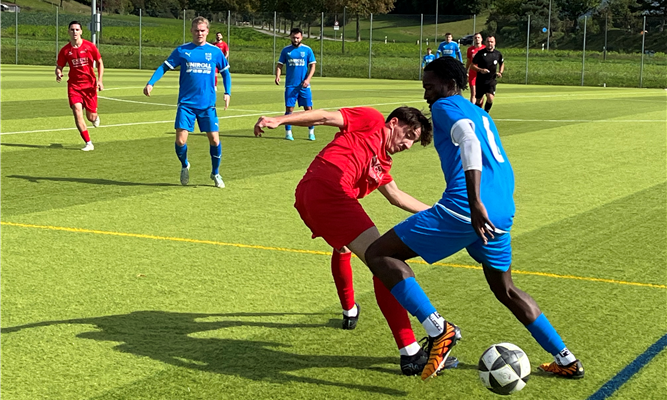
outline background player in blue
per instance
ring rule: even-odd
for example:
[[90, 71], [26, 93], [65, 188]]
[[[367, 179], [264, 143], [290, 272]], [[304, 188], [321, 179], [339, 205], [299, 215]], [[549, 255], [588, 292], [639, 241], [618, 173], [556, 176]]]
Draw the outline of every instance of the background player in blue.
[[424, 69], [427, 64], [428, 66], [428, 64], [436, 59], [436, 57], [433, 53], [432, 55], [432, 50], [429, 46], [429, 48], [427, 48], [427, 53], [423, 58], [422, 65], [422, 69]]
[[[291, 114], [298, 100], [298, 106], [303, 107], [306, 111], [312, 109], [312, 95], [310, 85], [310, 81], [315, 72], [316, 62], [314, 54], [311, 48], [301, 43], [303, 33], [300, 28], [292, 28], [290, 35], [290, 39], [292, 44], [282, 49], [276, 68], [276, 72], [275, 81], [276, 85], [280, 85], [282, 67], [286, 64], [285, 97], [286, 115]], [[286, 133], [285, 140], [293, 140], [291, 125], [285, 125]], [[314, 126], [309, 126], [309, 140], [315, 141]]]
[[224, 183], [219, 173], [219, 169], [222, 152], [219, 137], [219, 127], [216, 106], [215, 72], [217, 67], [222, 76], [224, 85], [224, 95], [225, 109], [229, 106], [231, 91], [231, 79], [228, 62], [219, 48], [206, 42], [209, 31], [209, 21], [203, 17], [198, 17], [193, 20], [191, 25], [192, 41], [176, 48], [169, 57], [154, 73], [144, 89], [144, 95], [150, 96], [153, 86], [166, 72], [180, 66], [179, 89], [178, 105], [175, 124], [176, 133], [175, 148], [176, 153], [182, 165], [180, 179], [182, 185], [187, 185], [189, 181], [189, 175], [190, 163], [187, 157], [187, 140], [189, 132], [194, 131], [194, 123], [196, 118], [200, 131], [206, 132], [210, 145], [210, 152], [212, 163], [212, 171], [210, 176], [216, 187], [225, 188]]
[[461, 62], [463, 62], [461, 52], [458, 43], [454, 42], [453, 38], [451, 33], [445, 33], [445, 41], [440, 43], [437, 52], [437, 59], [446, 56], [457, 58]]
[[569, 378], [581, 378], [585, 375], [582, 365], [567, 348], [558, 334], [532, 297], [515, 286], [511, 274], [511, 239], [510, 235], [515, 209], [513, 198], [514, 186], [513, 171], [502, 145], [495, 124], [487, 113], [461, 96], [461, 90], [467, 86], [466, 70], [461, 62], [446, 56], [433, 62], [426, 67], [423, 78], [424, 96], [431, 108], [434, 131], [434, 143], [440, 158], [447, 185], [441, 200], [432, 207], [406, 219], [373, 243], [366, 251], [366, 261], [371, 270], [389, 289], [403, 307], [420, 320], [429, 335], [428, 346], [430, 358], [422, 373], [422, 380], [434, 376], [445, 362], [452, 348], [461, 337], [459, 328], [440, 316], [416, 281], [415, 274], [404, 261], [419, 255], [430, 264], [464, 249], [477, 261], [482, 264], [485, 277], [496, 298], [512, 312], [543, 348], [554, 356], [555, 361], [540, 365], [540, 369], [553, 374]]

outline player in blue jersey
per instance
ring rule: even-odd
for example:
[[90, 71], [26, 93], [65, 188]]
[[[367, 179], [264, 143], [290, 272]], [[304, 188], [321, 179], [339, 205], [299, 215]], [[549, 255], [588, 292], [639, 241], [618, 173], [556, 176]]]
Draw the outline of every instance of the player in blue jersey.
[[427, 53], [423, 58], [422, 65], [422, 69], [424, 69], [427, 64], [428, 66], [428, 64], [436, 59], [436, 57], [433, 53], [432, 55], [432, 50], [429, 46], [429, 48], [427, 48]]
[[457, 58], [461, 62], [463, 62], [462, 58], [462, 54], [459, 47], [458, 43], [454, 42], [453, 38], [451, 33], [445, 33], [445, 41], [440, 43], [437, 52], [437, 59], [446, 56]]
[[422, 380], [434, 376], [442, 368], [452, 348], [461, 337], [459, 328], [439, 315], [415, 279], [415, 274], [404, 260], [419, 256], [431, 264], [465, 248], [472, 258], [482, 264], [485, 277], [494, 294], [530, 332], [540, 345], [554, 356], [555, 361], [539, 366], [544, 371], [568, 378], [581, 378], [585, 375], [582, 365], [567, 348], [558, 334], [531, 296], [517, 288], [513, 282], [511, 272], [511, 229], [515, 212], [513, 171], [502, 145], [495, 125], [489, 114], [465, 99], [460, 92], [467, 87], [466, 70], [462, 63], [449, 57], [443, 57], [426, 66], [423, 79], [424, 96], [431, 108], [434, 131], [434, 144], [439, 155], [447, 186], [442, 198], [431, 208], [406, 219], [373, 243], [365, 253], [367, 264], [371, 270], [393, 294], [401, 305], [422, 323], [429, 336], [427, 345], [430, 358], [422, 373]]
[[200, 131], [206, 132], [210, 145], [210, 152], [212, 163], [212, 171], [210, 177], [217, 188], [225, 188], [219, 169], [222, 152], [219, 136], [219, 124], [216, 108], [216, 89], [215, 85], [216, 67], [223, 77], [225, 110], [230, 103], [231, 89], [231, 79], [228, 62], [219, 48], [206, 42], [209, 31], [209, 21], [203, 17], [196, 17], [191, 24], [192, 42], [176, 48], [169, 57], [154, 73], [144, 89], [144, 94], [149, 97], [156, 82], [163, 76], [165, 72], [180, 67], [178, 106], [176, 116], [175, 127], [176, 131], [175, 150], [182, 166], [180, 177], [181, 184], [186, 186], [189, 182], [189, 175], [190, 163], [187, 156], [187, 140], [189, 132], [193, 132], [196, 118]]
[[[313, 109], [312, 96], [310, 85], [310, 81], [315, 72], [316, 60], [313, 52], [311, 48], [301, 43], [303, 36], [303, 32], [299, 27], [291, 29], [290, 38], [292, 44], [282, 49], [276, 68], [276, 72], [275, 81], [276, 85], [280, 84], [282, 68], [286, 65], [285, 94], [285, 104], [286, 108], [285, 115], [291, 114], [298, 100], [298, 106], [303, 107], [305, 111]], [[291, 125], [285, 125], [286, 133], [285, 140], [294, 140], [292, 134]], [[315, 141], [314, 126], [309, 126], [309, 140]]]

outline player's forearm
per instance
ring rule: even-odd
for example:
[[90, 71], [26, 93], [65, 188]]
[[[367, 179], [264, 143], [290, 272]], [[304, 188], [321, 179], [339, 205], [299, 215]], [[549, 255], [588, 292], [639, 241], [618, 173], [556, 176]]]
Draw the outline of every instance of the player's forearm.
[[431, 207], [399, 189], [394, 181], [391, 182], [378, 188], [381, 194], [393, 205], [411, 213], [416, 213], [430, 208]]
[[481, 204], [480, 186], [481, 178], [481, 170], [476, 170], [473, 169], [465, 171], [466, 189], [467, 189], [468, 201], [470, 207], [474, 208], [476, 204]]
[[163, 63], [160, 67], [158, 67], [151, 77], [149, 81], [148, 80], [148, 85], [154, 86], [163, 76], [166, 71], [170, 69], [169, 68], [166, 64]]
[[475, 71], [478, 72], [482, 72], [483, 70], [483, 69], [479, 67], [475, 64], [471, 64], [471, 68]]
[[333, 126], [341, 128], [344, 126], [344, 120], [340, 111], [329, 112], [329, 111], [318, 109], [320, 110], [313, 110], [301, 112], [275, 117], [275, 120], [278, 121], [279, 125], [291, 125], [307, 127], [317, 125], [322, 125]]
[[316, 69], [316, 65], [315, 63], [311, 63], [309, 67], [309, 71], [308, 75], [306, 79], [309, 81], [311, 80], [311, 79], [314, 75]]
[[98, 78], [98, 82], [102, 82], [103, 81], [104, 69], [104, 65], [102, 59], [100, 58], [97, 62]]
[[282, 71], [281, 64], [277, 64], [275, 73], [275, 77], [278, 78], [281, 76]]
[[228, 67], [220, 71], [221, 77], [222, 75], [224, 89], [224, 93], [227, 94], [231, 95], [231, 75]]

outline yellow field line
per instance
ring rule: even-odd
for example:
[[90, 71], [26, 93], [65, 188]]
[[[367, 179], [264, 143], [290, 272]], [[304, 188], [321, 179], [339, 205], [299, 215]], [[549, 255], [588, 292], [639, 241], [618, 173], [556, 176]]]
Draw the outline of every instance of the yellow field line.
[[[79, 233], [84, 233], [137, 238], [212, 245], [286, 252], [329, 256], [332, 252], [288, 248], [234, 243], [176, 237], [161, 236], [142, 234], [76, 228], [42, 225], [27, 224], [1, 221], [1, 225], [18, 227], [60, 231]], [[539, 276], [563, 279], [567, 279], [635, 286], [667, 289], [667, 285], [662, 285], [647, 283], [622, 281], [618, 280], [568, 275], [561, 275], [549, 273], [516, 270], [512, 270], [512, 273], [517, 274]], [[479, 266], [446, 263], [435, 263], [431, 265], [480, 270], [483, 268]], [[411, 260], [410, 263], [429, 264], [422, 260]]]

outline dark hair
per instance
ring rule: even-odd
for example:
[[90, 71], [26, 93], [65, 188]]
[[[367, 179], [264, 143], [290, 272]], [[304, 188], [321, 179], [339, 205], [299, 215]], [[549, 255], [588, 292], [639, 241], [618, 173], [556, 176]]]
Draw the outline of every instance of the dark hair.
[[441, 57], [430, 63], [424, 68], [424, 72], [430, 71], [434, 73], [442, 82], [446, 82], [452, 80], [454, 81], [458, 89], [463, 90], [467, 89], [467, 72], [465, 66], [458, 60], [452, 57]]
[[303, 35], [303, 31], [298, 27], [294, 27], [296, 28], [292, 28], [290, 32], [290, 36], [294, 34], [300, 33], [299, 34]]
[[216, 36], [218, 34], [223, 35], [222, 32], [218, 32], [220, 31], [216, 32]]
[[388, 122], [393, 118], [397, 118], [402, 123], [406, 125], [414, 131], [419, 128], [421, 128], [421, 133], [420, 137], [417, 141], [421, 142], [422, 146], [426, 146], [432, 142], [432, 125], [428, 118], [419, 110], [413, 107], [403, 106], [392, 111], [385, 121]]
[[489, 40], [487, 39], [492, 38], [496, 39], [495, 35], [491, 34], [492, 35], [488, 35], [486, 39]]
[[428, 47], [427, 50], [428, 51], [432, 51], [432, 48]]
[[75, 20], [73, 21], [71, 21], [68, 26], [68, 30], [70, 29], [72, 25], [76, 25], [75, 24], [80, 26], [81, 29], [82, 27], [81, 23]]
[[445, 33], [445, 37], [449, 36], [453, 36], [450, 32], [446, 32], [448, 33]]
[[482, 34], [479, 32], [477, 32], [473, 34], [473, 36], [480, 35], [482, 38]]

